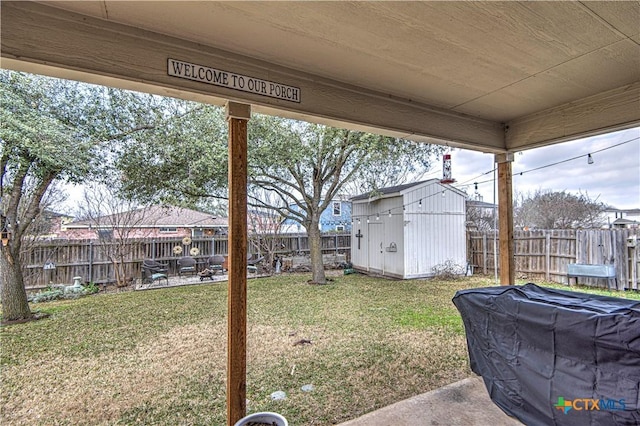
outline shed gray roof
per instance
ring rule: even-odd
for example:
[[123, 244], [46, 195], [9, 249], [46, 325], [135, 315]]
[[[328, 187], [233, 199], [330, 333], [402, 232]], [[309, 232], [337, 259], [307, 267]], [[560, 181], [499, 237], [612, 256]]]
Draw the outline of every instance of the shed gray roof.
[[387, 195], [396, 193], [400, 193], [401, 191], [405, 190], [421, 184], [428, 181], [420, 181], [418, 182], [411, 183], [383, 188], [382, 188], [366, 193], [355, 196], [350, 199], [353, 201], [371, 198], [378, 196]]
[[[440, 179], [430, 179], [411, 183], [377, 189], [373, 191], [355, 196], [351, 198], [351, 201], [356, 201], [383, 197], [387, 195], [401, 194], [402, 192], [420, 185], [436, 183], [436, 184], [440, 184]], [[442, 184], [440, 185], [445, 186], [451, 190], [461, 195], [466, 196], [464, 192], [447, 184]]]

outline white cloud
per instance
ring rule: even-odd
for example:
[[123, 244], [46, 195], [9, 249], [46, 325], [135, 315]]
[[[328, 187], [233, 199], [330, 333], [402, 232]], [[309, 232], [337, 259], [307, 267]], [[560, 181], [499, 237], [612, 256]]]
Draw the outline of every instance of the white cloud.
[[[618, 208], [640, 208], [640, 127], [627, 130], [573, 141], [525, 151], [516, 154], [512, 166], [514, 191], [522, 193], [532, 192], [538, 189], [557, 191], [565, 190], [572, 193], [585, 192], [592, 198]], [[457, 182], [456, 186], [466, 182], [468, 194], [474, 193], [473, 182], [479, 182], [478, 191], [487, 202], [494, 201], [493, 173], [482, 175], [494, 168], [494, 155], [465, 150], [454, 150], [452, 154], [453, 175]], [[579, 156], [583, 157], [534, 171], [530, 170]], [[593, 164], [588, 164], [586, 155], [592, 152]], [[617, 147], [612, 146], [629, 141]]]

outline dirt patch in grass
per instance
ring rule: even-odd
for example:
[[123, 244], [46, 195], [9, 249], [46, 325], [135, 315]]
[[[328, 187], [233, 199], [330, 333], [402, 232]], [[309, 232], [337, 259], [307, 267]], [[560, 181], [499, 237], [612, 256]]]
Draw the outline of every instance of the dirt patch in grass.
[[88, 424], [97, 424], [115, 421], [126, 411], [144, 402], [155, 404], [166, 395], [157, 390], [169, 389], [194, 374], [201, 374], [204, 370], [212, 379], [222, 382], [224, 371], [226, 329], [219, 324], [214, 326], [192, 325], [176, 328], [130, 353], [120, 353], [115, 356], [105, 355], [87, 359], [78, 358], [56, 357], [44, 360], [34, 360], [18, 368], [6, 368], [3, 374], [3, 380], [16, 385], [3, 405], [3, 418], [13, 424], [47, 423], [53, 419], [63, 422], [78, 423], [80, 419]]

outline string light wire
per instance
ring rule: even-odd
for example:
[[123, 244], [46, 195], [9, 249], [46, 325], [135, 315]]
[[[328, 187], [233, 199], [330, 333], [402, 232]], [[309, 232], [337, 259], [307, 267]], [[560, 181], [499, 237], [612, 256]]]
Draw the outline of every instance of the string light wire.
[[[401, 210], [406, 211], [406, 207], [417, 203], [421, 208], [423, 200], [439, 195], [444, 195], [444, 190], [452, 190], [452, 188], [461, 191], [461, 188], [472, 185], [478, 185], [490, 182], [494, 182], [494, 205], [495, 203], [495, 184], [496, 178], [495, 173], [498, 168], [494, 168], [462, 183], [454, 186], [443, 185], [444, 189], [437, 191], [433, 194], [423, 197], [418, 200], [403, 205]], [[513, 177], [521, 176], [528, 173], [565, 163], [614, 148], [628, 143], [640, 140], [640, 137], [636, 137], [598, 150], [591, 151], [587, 154], [583, 154], [523, 171], [511, 173]], [[355, 215], [355, 217], [367, 217], [367, 223], [370, 216], [375, 216], [378, 221], [381, 213], [386, 212], [391, 216], [392, 210], [396, 210], [400, 208], [394, 208], [392, 209], [385, 209], [380, 212], [370, 213], [367, 215]], [[493, 178], [480, 181], [476, 181], [470, 184], [464, 184], [491, 173], [493, 173]], [[417, 191], [418, 189], [409, 192]]]

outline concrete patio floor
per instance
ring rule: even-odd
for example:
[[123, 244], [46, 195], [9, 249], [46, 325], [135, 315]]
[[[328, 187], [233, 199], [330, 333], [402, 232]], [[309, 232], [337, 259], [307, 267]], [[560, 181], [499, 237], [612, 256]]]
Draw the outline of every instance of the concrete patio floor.
[[[198, 275], [192, 275], [178, 276], [172, 275], [168, 277], [168, 282], [163, 280], [152, 283], [143, 283], [138, 280], [134, 287], [134, 290], [146, 290], [166, 288], [198, 284], [206, 284], [224, 282], [228, 282], [228, 274], [219, 273], [215, 275], [212, 278], [206, 277], [202, 281]], [[259, 278], [269, 276], [255, 273], [247, 273], [247, 279]]]
[[174, 276], [169, 276], [167, 281], [162, 280], [151, 283], [143, 283], [139, 281], [135, 284], [134, 290], [147, 290], [188, 285], [209, 283], [225, 281], [225, 283], [228, 279], [228, 275], [224, 274], [218, 274], [213, 276], [213, 279], [207, 277], [202, 281], [198, 275]]
[[425, 425], [487, 426], [514, 426], [523, 425], [519, 421], [504, 414], [490, 399], [481, 377], [473, 377], [449, 385], [396, 403], [366, 414], [361, 417], [343, 423], [338, 426], [417, 426]]

